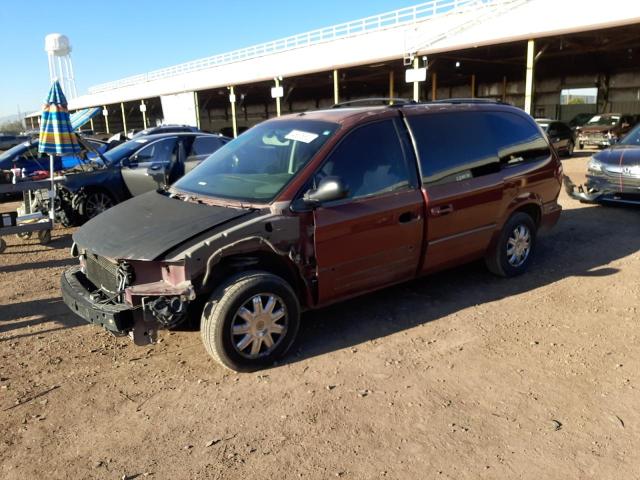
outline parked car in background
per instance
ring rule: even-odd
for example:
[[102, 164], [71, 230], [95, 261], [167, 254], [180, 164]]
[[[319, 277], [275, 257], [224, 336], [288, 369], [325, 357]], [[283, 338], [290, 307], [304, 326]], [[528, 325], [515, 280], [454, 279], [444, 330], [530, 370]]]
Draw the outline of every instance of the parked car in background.
[[130, 334], [138, 345], [155, 339], [158, 328], [173, 328], [201, 311], [201, 337], [211, 357], [233, 370], [253, 370], [270, 364], [286, 353], [296, 338], [301, 311], [317, 308], [483, 257], [490, 271], [508, 278], [526, 271], [535, 252], [537, 231], [554, 226], [560, 216], [561, 162], [531, 117], [515, 107], [489, 102], [448, 101], [435, 104], [399, 104], [389, 107], [349, 108], [310, 112], [267, 120], [240, 135], [166, 190], [155, 190], [122, 203], [93, 219], [75, 233], [73, 251], [81, 263], [62, 274], [62, 298], [74, 313], [117, 334]]
[[[5, 152], [0, 155], [0, 170], [10, 170], [14, 168], [24, 169], [25, 175], [30, 175], [37, 171], [49, 171], [49, 156], [38, 152], [39, 140], [37, 138], [27, 140]], [[91, 148], [85, 148], [78, 154], [54, 158], [54, 171], [60, 171], [70, 169], [78, 166], [84, 161], [89, 160], [100, 161], [99, 154], [106, 152], [107, 148], [107, 143], [98, 140], [83, 138], [82, 141]]]
[[584, 185], [576, 186], [567, 176], [564, 180], [565, 187], [569, 195], [585, 203], [624, 204], [640, 205], [640, 124], [617, 143], [593, 156], [588, 163], [586, 175], [587, 179]]
[[185, 125], [173, 125], [169, 124], [167, 125], [163, 125], [152, 127], [147, 128], [143, 130], [138, 131], [132, 134], [130, 138], [137, 138], [143, 136], [164, 133], [194, 132], [202, 132], [199, 128], [193, 126]]
[[8, 150], [26, 141], [31, 137], [23, 135], [4, 134], [0, 133], [0, 151], [4, 150]]
[[575, 132], [566, 124], [557, 120], [543, 119], [536, 119], [536, 121], [540, 126], [547, 136], [550, 142], [556, 150], [559, 153], [568, 157], [572, 156], [576, 145]]
[[582, 126], [588, 122], [596, 114], [590, 113], [580, 113], [575, 116], [568, 122], [568, 126], [577, 133], [581, 130]]
[[76, 170], [66, 173], [66, 180], [58, 187], [58, 194], [60, 198], [58, 214], [60, 221], [66, 225], [71, 225], [81, 223], [99, 214], [116, 204], [137, 195], [169, 185], [196, 166], [203, 160], [230, 140], [226, 137], [214, 134], [196, 133], [165, 133], [140, 137], [118, 145], [104, 154], [101, 161], [82, 166]]
[[601, 148], [605, 148], [614, 144], [623, 136], [630, 131], [636, 122], [636, 116], [627, 114], [607, 113], [609, 114], [599, 114], [594, 116], [586, 123], [582, 127], [578, 137], [579, 145], [581, 149], [587, 146], [593, 146]]

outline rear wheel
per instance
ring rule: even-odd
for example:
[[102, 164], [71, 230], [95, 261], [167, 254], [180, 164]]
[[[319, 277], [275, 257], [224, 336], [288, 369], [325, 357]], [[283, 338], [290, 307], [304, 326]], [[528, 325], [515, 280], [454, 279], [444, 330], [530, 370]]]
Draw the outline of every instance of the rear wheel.
[[489, 270], [496, 275], [504, 277], [511, 277], [519, 275], [526, 271], [531, 260], [535, 246], [537, 227], [530, 215], [522, 212], [517, 212], [511, 216], [504, 226], [497, 243], [485, 258], [485, 262]]
[[300, 307], [297, 298], [290, 285], [280, 277], [266, 272], [248, 272], [232, 278], [215, 291], [204, 308], [201, 321], [201, 336], [208, 353], [217, 361], [226, 367], [238, 371], [253, 371], [272, 364], [286, 353], [296, 338], [299, 326]]

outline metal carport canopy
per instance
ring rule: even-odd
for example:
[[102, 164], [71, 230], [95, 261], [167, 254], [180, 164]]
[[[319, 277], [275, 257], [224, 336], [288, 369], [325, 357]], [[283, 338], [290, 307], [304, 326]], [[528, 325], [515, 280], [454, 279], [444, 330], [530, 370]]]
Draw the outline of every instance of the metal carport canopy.
[[469, 11], [419, 21], [413, 24], [399, 26], [255, 58], [152, 81], [146, 81], [125, 87], [82, 96], [72, 100], [69, 107], [75, 109], [142, 99], [183, 92], [196, 91], [268, 80], [278, 76], [289, 77], [384, 61], [401, 59], [406, 52], [408, 34], [412, 37], [420, 55], [561, 35], [640, 23], [640, 2], [625, 0], [609, 0], [604, 4], [598, 0], [524, 0], [515, 7], [492, 17], [478, 18], [477, 12]]

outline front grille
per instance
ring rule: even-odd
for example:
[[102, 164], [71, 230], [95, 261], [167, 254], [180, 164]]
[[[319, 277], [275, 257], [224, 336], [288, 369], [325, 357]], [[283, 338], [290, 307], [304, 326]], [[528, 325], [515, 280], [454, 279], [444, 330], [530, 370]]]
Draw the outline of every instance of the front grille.
[[118, 267], [117, 264], [110, 261], [103, 257], [87, 252], [86, 255], [86, 276], [95, 286], [111, 293], [117, 292], [118, 288], [117, 271]]

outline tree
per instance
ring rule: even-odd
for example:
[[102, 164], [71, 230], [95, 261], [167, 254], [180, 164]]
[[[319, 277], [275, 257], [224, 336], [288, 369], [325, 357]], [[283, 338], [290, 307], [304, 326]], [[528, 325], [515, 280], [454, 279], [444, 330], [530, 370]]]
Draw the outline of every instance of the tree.
[[25, 130], [24, 129], [22, 122], [15, 120], [17, 121], [6, 122], [2, 124], [0, 124], [0, 132], [7, 133], [19, 133]]

